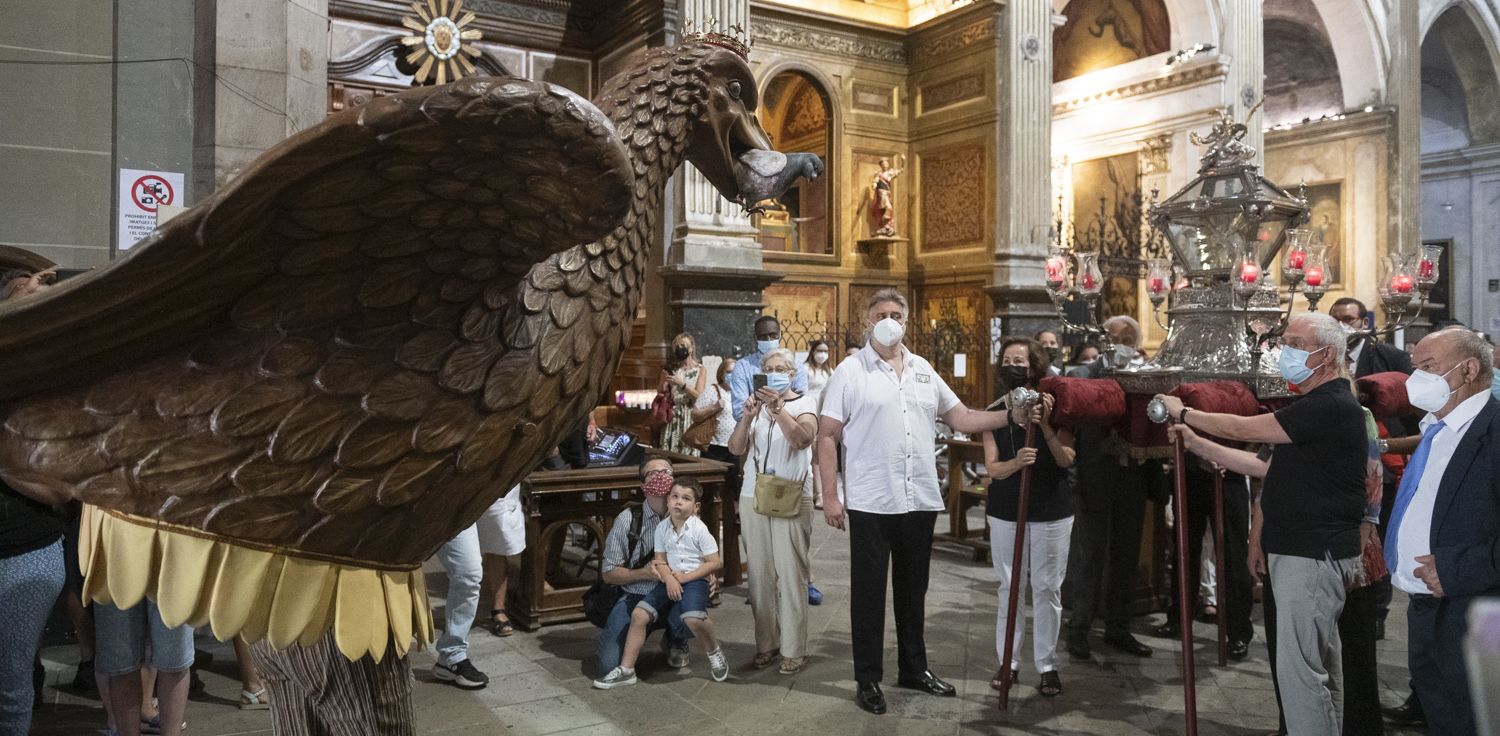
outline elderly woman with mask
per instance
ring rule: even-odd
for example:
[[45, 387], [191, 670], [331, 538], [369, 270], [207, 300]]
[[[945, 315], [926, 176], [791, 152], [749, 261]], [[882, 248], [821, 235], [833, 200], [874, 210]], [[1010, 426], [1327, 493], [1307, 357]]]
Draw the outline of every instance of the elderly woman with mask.
[[[766, 386], [757, 389], [745, 402], [743, 413], [730, 438], [729, 450], [742, 457], [743, 479], [740, 501], [741, 537], [746, 546], [749, 565], [750, 597], [755, 624], [756, 653], [751, 665], [761, 669], [780, 660], [779, 672], [790, 675], [802, 670], [807, 650], [807, 615], [812, 501], [811, 488], [812, 444], [817, 432], [817, 404], [813, 398], [797, 393], [791, 386], [796, 367], [791, 351], [777, 348], [762, 358], [761, 367], [766, 376]], [[768, 515], [757, 509], [756, 494], [762, 475], [800, 483], [800, 496], [791, 516]]]

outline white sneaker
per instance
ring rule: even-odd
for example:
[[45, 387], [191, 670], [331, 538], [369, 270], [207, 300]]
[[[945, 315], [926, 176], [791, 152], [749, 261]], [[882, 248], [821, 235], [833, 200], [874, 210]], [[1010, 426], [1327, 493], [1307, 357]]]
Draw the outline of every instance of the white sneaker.
[[610, 689], [615, 687], [633, 685], [638, 682], [634, 669], [627, 670], [622, 667], [616, 667], [604, 677], [592, 682], [592, 687], [596, 689]]
[[712, 651], [708, 653], [708, 658], [710, 666], [710, 673], [713, 680], [717, 682], [722, 682], [726, 680], [729, 674], [727, 660], [721, 648]]

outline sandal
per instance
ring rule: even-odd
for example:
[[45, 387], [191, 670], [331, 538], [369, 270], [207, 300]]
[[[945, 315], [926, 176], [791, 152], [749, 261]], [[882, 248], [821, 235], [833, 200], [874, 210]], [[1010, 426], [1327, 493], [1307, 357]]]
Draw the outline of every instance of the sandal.
[[1061, 694], [1063, 690], [1059, 673], [1055, 670], [1041, 674], [1039, 689], [1040, 694], [1046, 697], [1054, 697]]
[[990, 685], [993, 690], [1002, 691], [1019, 683], [1019, 672], [1016, 668], [1009, 671], [1009, 683], [1006, 682], [1005, 674], [1006, 670], [1003, 668], [997, 670], [992, 679]]
[[238, 707], [241, 710], [268, 710], [270, 705], [265, 686], [253, 692], [248, 689], [242, 690]]
[[792, 658], [783, 658], [778, 669], [779, 673], [783, 675], [790, 675], [795, 674], [803, 670], [805, 662], [805, 657], [796, 657]]
[[504, 609], [492, 609], [490, 625], [490, 629], [495, 636], [502, 637], [507, 637], [515, 634], [515, 628]]
[[762, 669], [773, 663], [779, 656], [779, 650], [774, 650], [767, 652], [763, 652], [755, 654], [752, 660], [752, 667], [756, 669]]

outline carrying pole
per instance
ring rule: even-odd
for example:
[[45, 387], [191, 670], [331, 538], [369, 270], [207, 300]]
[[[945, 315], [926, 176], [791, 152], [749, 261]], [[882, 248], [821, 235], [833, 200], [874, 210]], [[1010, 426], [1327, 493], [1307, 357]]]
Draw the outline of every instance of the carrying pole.
[[[999, 690], [999, 709], [1007, 709], [1011, 680], [1010, 674], [1018, 609], [1018, 598], [1025, 540], [1025, 533], [1028, 516], [1033, 464], [1022, 467], [1017, 510], [1006, 623], [1001, 667], [1006, 685]], [[1036, 423], [1028, 421], [1025, 448], [1035, 448]]]
[[1185, 714], [1185, 732], [1187, 736], [1197, 736], [1195, 664], [1193, 646], [1192, 617], [1188, 601], [1188, 539], [1186, 517], [1187, 497], [1186, 486], [1185, 451], [1181, 438], [1173, 435], [1174, 463], [1174, 521], [1176, 544], [1176, 561], [1178, 625], [1181, 639]]
[[1226, 582], [1224, 502], [1224, 482], [1225, 472], [1223, 468], [1214, 464], [1214, 510], [1215, 568], [1216, 572], [1215, 581], [1217, 640], [1218, 664], [1224, 667], [1227, 663], [1227, 618], [1228, 600], [1226, 596]]

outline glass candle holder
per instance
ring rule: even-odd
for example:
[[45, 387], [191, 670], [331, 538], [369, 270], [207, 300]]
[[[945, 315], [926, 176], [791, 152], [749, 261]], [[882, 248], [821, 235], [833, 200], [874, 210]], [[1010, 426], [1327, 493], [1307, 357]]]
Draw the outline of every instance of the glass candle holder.
[[1309, 299], [1322, 296], [1327, 290], [1329, 283], [1330, 276], [1327, 263], [1327, 246], [1319, 244], [1307, 247], [1303, 273], [1302, 290]]
[[1264, 273], [1255, 258], [1254, 250], [1248, 248], [1243, 250], [1231, 273], [1235, 292], [1243, 298], [1247, 298], [1252, 295], [1260, 288]]
[[1433, 244], [1423, 245], [1417, 255], [1418, 261], [1416, 271], [1416, 286], [1424, 295], [1430, 291], [1440, 277], [1440, 270], [1439, 265], [1442, 252], [1442, 246]]
[[1303, 228], [1294, 228], [1287, 231], [1287, 248], [1283, 264], [1283, 275], [1287, 282], [1294, 286], [1300, 282], [1304, 275], [1307, 264], [1308, 247], [1311, 237], [1311, 231]]
[[1050, 252], [1044, 264], [1045, 272], [1045, 278], [1048, 289], [1056, 296], [1061, 297], [1066, 293], [1069, 273], [1067, 253], [1061, 247], [1053, 247]]
[[1165, 300], [1167, 295], [1171, 288], [1172, 271], [1167, 259], [1159, 258], [1147, 260], [1147, 293], [1154, 307], [1159, 307]]
[[1099, 294], [1103, 287], [1103, 278], [1098, 263], [1098, 254], [1093, 252], [1082, 252], [1076, 254], [1077, 264], [1076, 287], [1078, 292], [1086, 296], [1091, 296]]

